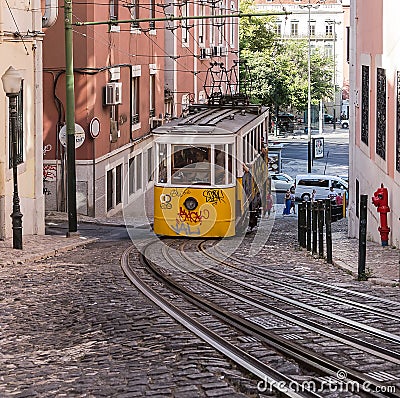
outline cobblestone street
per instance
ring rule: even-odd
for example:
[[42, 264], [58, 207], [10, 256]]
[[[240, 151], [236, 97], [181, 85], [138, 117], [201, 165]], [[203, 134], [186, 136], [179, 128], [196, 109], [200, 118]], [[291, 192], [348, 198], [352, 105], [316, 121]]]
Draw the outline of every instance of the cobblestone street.
[[[246, 377], [226, 359], [147, 301], [129, 282], [122, 273], [119, 262], [122, 251], [130, 245], [130, 241], [110, 242], [93, 242], [68, 252], [62, 252], [62, 241], [68, 249], [73, 244], [88, 243], [83, 240], [71, 241], [61, 237], [41, 237], [41, 245], [33, 239], [25, 239], [25, 260], [10, 262], [6, 250], [1, 251], [3, 265], [0, 269], [1, 315], [0, 395], [5, 397], [56, 396], [119, 396], [186, 397], [257, 396], [257, 380]], [[310, 278], [322, 276], [336, 284], [399, 300], [399, 289], [391, 286], [398, 275], [398, 250], [385, 249], [369, 244], [368, 257], [377, 263], [371, 270], [372, 275], [386, 277], [386, 286], [365, 282], [356, 282], [351, 272], [327, 264], [297, 249], [296, 217], [276, 218], [272, 235], [261, 253], [265, 258], [266, 266], [281, 264], [283, 271], [302, 273]], [[344, 237], [345, 222], [335, 224], [334, 259], [341, 257], [356, 270], [354, 246], [357, 242]], [[30, 244], [45, 252], [52, 239], [59, 245], [58, 256], [34, 262], [27, 261]], [[383, 258], [388, 252], [394, 263], [389, 267], [382, 270]], [[41, 258], [38, 253], [34, 254], [36, 260]]]

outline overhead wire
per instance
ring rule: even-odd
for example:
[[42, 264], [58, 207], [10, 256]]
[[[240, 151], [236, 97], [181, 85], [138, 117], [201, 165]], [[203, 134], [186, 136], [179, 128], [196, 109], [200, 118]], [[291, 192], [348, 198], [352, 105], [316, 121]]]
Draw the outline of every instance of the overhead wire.
[[[29, 53], [27, 49], [26, 45], [24, 41], [17, 23], [11, 8], [8, 2], [8, 0], [5, 0], [9, 11], [16, 27], [18, 36], [20, 37], [26, 52], [26, 55], [29, 55]], [[15, 36], [15, 33], [14, 34]]]

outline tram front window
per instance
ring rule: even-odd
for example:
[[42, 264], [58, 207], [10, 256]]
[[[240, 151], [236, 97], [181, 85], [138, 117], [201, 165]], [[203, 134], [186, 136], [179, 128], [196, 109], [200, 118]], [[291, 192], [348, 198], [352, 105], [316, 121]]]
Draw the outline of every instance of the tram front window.
[[175, 184], [180, 184], [184, 185], [191, 184], [211, 184], [210, 154], [211, 150], [210, 146], [192, 146], [174, 145], [172, 148], [172, 182]]

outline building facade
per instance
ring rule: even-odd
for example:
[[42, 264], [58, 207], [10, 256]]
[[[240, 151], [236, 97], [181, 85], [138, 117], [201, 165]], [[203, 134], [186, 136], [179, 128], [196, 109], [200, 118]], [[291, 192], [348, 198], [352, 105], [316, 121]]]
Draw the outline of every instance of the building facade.
[[259, 11], [286, 11], [290, 14], [276, 17], [276, 33], [283, 40], [287, 39], [294, 40], [307, 40], [310, 32], [310, 41], [311, 51], [317, 48], [326, 55], [334, 59], [335, 70], [333, 71], [334, 79], [331, 85], [337, 87], [335, 99], [326, 99], [326, 111], [337, 117], [344, 112], [348, 117], [348, 109], [347, 105], [349, 84], [349, 72], [347, 54], [347, 45], [349, 9], [349, 4], [348, 0], [328, 0], [324, 1], [316, 0], [256, 0], [255, 2]]
[[[40, 1], [16, 0], [7, 2], [2, 0], [0, 4], [0, 38], [1, 42], [0, 53], [0, 74], [3, 75], [10, 66], [18, 70], [22, 77], [21, 90], [17, 100], [18, 123], [16, 128], [17, 142], [17, 169], [18, 187], [23, 227], [23, 234], [44, 234], [44, 202], [42, 178], [42, 153], [43, 149], [42, 124], [42, 92], [41, 88], [42, 76], [42, 14]], [[9, 116], [9, 101], [2, 87], [0, 99], [0, 107], [2, 111], [0, 117], [0, 123], [2, 127], [0, 151], [0, 239], [5, 239], [12, 236], [12, 221], [10, 215], [13, 210], [13, 181], [11, 135]]]
[[372, 194], [383, 184], [388, 188], [390, 212], [388, 214], [388, 225], [391, 230], [389, 237], [389, 245], [400, 247], [400, 204], [399, 200], [400, 190], [400, 46], [400, 34], [397, 28], [396, 12], [399, 4], [396, 0], [351, 0], [351, 50], [350, 65], [351, 97], [350, 172], [349, 234], [353, 237], [358, 236], [360, 207], [360, 195], [364, 194], [368, 195], [368, 214], [367, 231], [368, 238], [380, 243], [381, 239], [378, 229], [380, 218], [376, 208], [371, 201]]
[[[203, 88], [210, 62], [231, 64], [237, 55], [238, 42], [237, 21], [204, 19], [190, 20], [191, 15], [212, 15], [236, 12], [238, 3], [229, 1], [199, 3], [183, 2], [165, 6], [152, 0], [149, 4], [134, 0], [124, 4], [111, 0], [100, 7], [96, 2], [74, 4], [74, 22], [83, 21], [133, 20], [131, 23], [121, 23], [74, 27], [75, 109], [76, 122], [82, 131], [76, 152], [77, 188], [78, 213], [94, 216], [111, 216], [122, 209], [123, 204], [133, 200], [140, 202], [144, 192], [151, 191], [155, 161], [152, 145], [152, 130], [161, 124], [184, 113], [190, 103], [205, 101], [207, 96]], [[53, 26], [47, 30], [44, 42], [44, 174], [47, 210], [66, 210], [66, 153], [61, 132], [65, 122], [65, 74], [63, 17]], [[188, 18], [174, 21], [139, 21], [148, 18], [166, 18], [170, 15]]]

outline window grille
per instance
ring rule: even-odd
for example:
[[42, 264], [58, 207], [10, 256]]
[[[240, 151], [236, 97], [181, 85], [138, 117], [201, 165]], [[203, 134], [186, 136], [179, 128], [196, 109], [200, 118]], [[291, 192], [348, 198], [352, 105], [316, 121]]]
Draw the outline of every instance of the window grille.
[[[17, 98], [16, 105], [17, 117], [15, 129], [17, 147], [16, 160], [16, 165], [23, 164], [23, 81], [21, 87], [19, 94]], [[10, 123], [9, 130], [9, 168], [11, 169], [13, 166], [13, 150], [12, 145], [13, 139], [12, 135], [11, 124]]]
[[377, 75], [376, 112], [376, 152], [382, 159], [386, 159], [386, 73], [385, 69], [377, 68]]
[[362, 65], [362, 80], [361, 103], [361, 139], [367, 146], [369, 143], [369, 66]]

